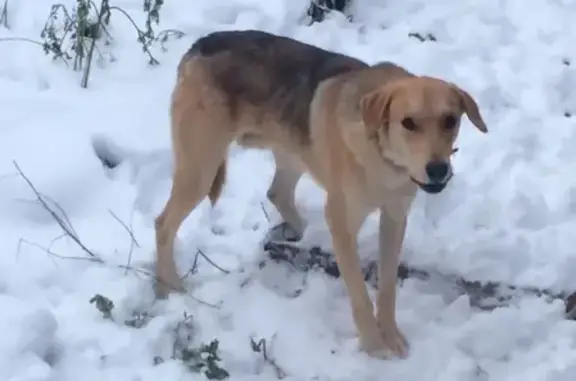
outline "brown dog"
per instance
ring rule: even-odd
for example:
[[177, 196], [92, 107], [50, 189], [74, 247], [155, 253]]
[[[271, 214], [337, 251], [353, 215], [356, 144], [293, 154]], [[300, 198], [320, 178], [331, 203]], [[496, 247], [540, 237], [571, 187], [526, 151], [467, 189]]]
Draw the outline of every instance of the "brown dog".
[[[171, 196], [156, 223], [158, 292], [165, 296], [170, 289], [183, 290], [173, 259], [174, 240], [181, 223], [207, 194], [213, 204], [217, 201], [225, 180], [227, 149], [234, 140], [246, 147], [266, 148], [273, 151], [277, 168], [267, 195], [285, 221], [275, 228], [287, 239], [297, 240], [302, 237], [305, 224], [295, 207], [294, 194], [297, 183], [304, 172], [308, 172], [327, 192], [325, 215], [330, 230], [337, 263], [348, 292], [361, 347], [373, 356], [406, 355], [408, 344], [395, 323], [395, 285], [408, 212], [418, 188], [430, 193], [442, 192], [452, 175], [450, 161], [462, 114], [466, 113], [474, 125], [482, 132], [488, 132], [476, 103], [468, 93], [452, 84], [433, 78], [416, 76], [391, 63], [383, 63], [371, 67], [356, 59], [317, 48], [291, 39], [257, 31], [213, 33], [196, 41], [180, 62], [171, 106], [172, 130], [175, 170]], [[368, 214], [380, 209], [380, 249], [376, 314], [365, 285], [357, 252], [357, 234]]]

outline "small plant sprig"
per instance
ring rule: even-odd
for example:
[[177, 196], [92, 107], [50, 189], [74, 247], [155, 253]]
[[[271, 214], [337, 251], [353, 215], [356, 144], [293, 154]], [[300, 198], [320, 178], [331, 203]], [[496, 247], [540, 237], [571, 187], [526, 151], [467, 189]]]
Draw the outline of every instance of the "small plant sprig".
[[183, 361], [192, 372], [203, 372], [209, 380], [223, 380], [229, 377], [228, 371], [220, 366], [221, 359], [218, 354], [219, 348], [219, 341], [216, 338], [207, 344], [202, 344], [199, 348], [191, 349], [187, 348], [182, 350], [181, 355]]
[[146, 24], [146, 29], [145, 34], [150, 40], [154, 40], [154, 31], [152, 26], [152, 22], [159, 26], [160, 18], [160, 9], [164, 4], [164, 0], [144, 0], [143, 9], [147, 13]]
[[153, 56], [150, 50], [151, 45], [155, 42], [159, 42], [163, 50], [165, 50], [164, 44], [171, 38], [179, 39], [184, 36], [184, 33], [178, 30], [170, 29], [161, 31], [157, 35], [154, 30], [153, 24], [159, 25], [160, 21], [160, 10], [164, 4], [164, 0], [144, 0], [143, 7], [144, 12], [147, 14], [144, 30], [138, 27], [138, 26], [129, 14], [119, 7], [110, 7], [111, 10], [116, 10], [124, 14], [133, 25], [137, 33], [137, 40], [142, 47], [143, 52], [147, 54], [149, 58], [149, 64], [153, 66], [158, 65], [159, 61]]
[[[54, 4], [51, 8], [49, 15], [40, 36], [44, 41], [43, 47], [46, 54], [52, 54], [53, 59], [62, 58], [66, 60], [73, 60], [73, 70], [78, 71], [84, 69], [84, 59], [91, 61], [91, 55], [86, 53], [94, 49], [92, 46], [101, 34], [101, 30], [109, 21], [109, 15], [107, 16], [107, 6], [108, 0], [103, 0], [99, 11], [93, 2], [87, 2], [84, 0], [78, 0], [77, 7], [73, 11], [69, 11], [64, 4]], [[90, 18], [90, 9], [96, 9], [98, 15], [103, 14], [96, 21]]]
[[[229, 372], [220, 365], [221, 359], [219, 355], [219, 342], [216, 338], [207, 344], [204, 343], [199, 346], [193, 346], [195, 326], [193, 319], [193, 315], [184, 312], [183, 319], [179, 320], [174, 330], [174, 338], [172, 352], [170, 358], [173, 360], [179, 360], [191, 371], [195, 373], [204, 373], [205, 377], [210, 380], [223, 380], [229, 377]], [[152, 364], [157, 365], [164, 363], [165, 359], [161, 356], [155, 356]]]
[[95, 305], [96, 309], [101, 313], [104, 319], [114, 320], [112, 314], [113, 308], [114, 310], [114, 305], [113, 301], [106, 297], [99, 294], [95, 294], [89, 301], [90, 303]]
[[164, 0], [144, 0], [144, 10], [147, 14], [145, 25], [145, 31], [143, 31], [142, 39], [141, 43], [145, 43], [149, 45], [155, 42], [160, 42], [162, 49], [165, 50], [164, 44], [172, 37], [178, 39], [184, 36], [184, 33], [178, 30], [170, 29], [160, 31], [157, 35], [155, 34], [153, 24], [159, 25], [160, 21], [160, 12], [161, 8], [164, 4]]
[[[270, 365], [274, 370], [276, 377], [276, 379], [281, 380], [287, 377], [287, 373], [278, 365], [275, 359], [271, 358], [268, 352], [268, 344], [267, 340], [263, 338], [257, 341], [253, 338], [250, 338], [250, 344], [252, 351], [256, 353], [260, 353], [264, 362]], [[275, 334], [272, 338], [272, 341], [276, 336]]]

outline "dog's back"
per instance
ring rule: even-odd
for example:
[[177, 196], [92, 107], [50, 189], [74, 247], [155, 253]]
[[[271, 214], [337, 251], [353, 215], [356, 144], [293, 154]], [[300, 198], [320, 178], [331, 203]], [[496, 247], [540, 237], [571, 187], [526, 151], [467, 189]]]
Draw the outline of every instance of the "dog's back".
[[202, 62], [203, 71], [208, 74], [211, 84], [223, 95], [231, 120], [243, 119], [243, 114], [248, 112], [255, 121], [276, 122], [288, 128], [290, 136], [298, 138], [300, 144], [308, 143], [309, 135], [309, 115], [310, 105], [316, 89], [321, 81], [343, 73], [368, 67], [368, 65], [354, 58], [329, 51], [285, 37], [274, 35], [259, 30], [215, 32], [197, 40], [183, 57], [179, 71], [182, 77], [186, 64], [196, 61]]

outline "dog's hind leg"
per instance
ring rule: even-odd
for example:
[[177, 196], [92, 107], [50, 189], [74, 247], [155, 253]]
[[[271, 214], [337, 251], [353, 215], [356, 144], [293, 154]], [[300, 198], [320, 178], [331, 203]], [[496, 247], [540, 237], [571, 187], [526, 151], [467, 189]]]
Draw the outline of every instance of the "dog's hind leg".
[[268, 200], [275, 206], [284, 221], [273, 227], [268, 234], [267, 241], [298, 241], [302, 238], [305, 228], [305, 224], [298, 211], [295, 205], [295, 192], [297, 184], [302, 175], [302, 170], [297, 167], [284, 158], [279, 154], [275, 152], [276, 170], [272, 182], [267, 192]]
[[199, 131], [198, 136], [181, 136], [177, 138], [176, 144], [186, 144], [186, 146], [175, 147], [175, 169], [171, 193], [162, 213], [155, 220], [157, 256], [156, 269], [157, 286], [156, 290], [158, 297], [165, 297], [171, 290], [184, 291], [181, 281], [176, 268], [173, 252], [175, 239], [180, 226], [195, 207], [208, 195], [212, 203], [216, 201], [223, 185], [226, 162], [227, 149], [232, 137], [229, 138], [225, 132], [214, 128], [212, 133], [202, 133], [202, 130], [192, 128], [188, 131]]

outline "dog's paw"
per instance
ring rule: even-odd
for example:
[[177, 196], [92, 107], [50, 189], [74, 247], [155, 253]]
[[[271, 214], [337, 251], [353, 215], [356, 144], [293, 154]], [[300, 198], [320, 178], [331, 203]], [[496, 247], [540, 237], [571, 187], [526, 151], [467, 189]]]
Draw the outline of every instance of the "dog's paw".
[[[185, 293], [186, 291], [182, 281], [174, 269], [174, 271], [167, 271], [164, 268], [156, 266], [156, 281], [154, 286], [155, 290], [156, 297], [159, 299], [166, 299], [170, 293], [174, 292], [179, 293]], [[158, 271], [163, 270], [165, 271]]]
[[407, 341], [402, 333], [395, 327], [390, 327], [386, 329], [380, 329], [380, 335], [372, 335], [360, 338], [360, 349], [367, 353], [371, 357], [379, 359], [404, 358], [408, 356], [409, 346]]
[[409, 346], [408, 342], [402, 332], [398, 328], [395, 323], [392, 325], [386, 325], [380, 327], [381, 336], [386, 347], [391, 354], [395, 357], [404, 358], [408, 356], [409, 350]]
[[186, 290], [182, 284], [176, 285], [168, 285], [165, 283], [157, 280], [155, 284], [154, 290], [155, 292], [156, 298], [162, 300], [167, 299], [170, 293], [186, 293]]
[[264, 242], [284, 242], [282, 241], [291, 242], [296, 242], [302, 240], [303, 234], [294, 229], [288, 222], [283, 222], [278, 224], [271, 228], [266, 237]]
[[392, 357], [392, 353], [387, 347], [385, 343], [380, 336], [373, 336], [371, 337], [366, 337], [364, 338], [360, 337], [359, 342], [359, 349], [364, 352], [369, 356], [373, 358], [380, 359], [387, 359]]

